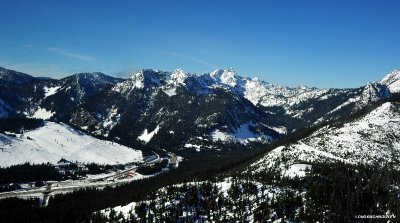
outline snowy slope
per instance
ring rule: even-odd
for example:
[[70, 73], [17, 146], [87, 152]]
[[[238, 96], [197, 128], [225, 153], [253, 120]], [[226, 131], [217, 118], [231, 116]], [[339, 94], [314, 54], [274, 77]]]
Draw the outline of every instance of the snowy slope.
[[34, 130], [25, 133], [20, 137], [14, 137], [0, 133], [0, 148], [2, 148], [0, 159], [0, 166], [8, 166], [27, 162], [34, 163], [45, 163], [49, 162], [54, 164], [62, 158], [72, 161], [78, 161], [86, 163], [94, 162], [101, 164], [113, 164], [133, 162], [140, 162], [143, 158], [141, 151], [136, 150], [111, 142], [97, 139], [87, 135], [65, 124], [59, 124], [51, 122], [45, 122], [44, 126]]
[[400, 104], [395, 102], [386, 102], [366, 115], [354, 121], [346, 123], [340, 126], [328, 126], [321, 129], [304, 139], [287, 146], [281, 146], [268, 153], [266, 156], [252, 166], [261, 171], [266, 168], [271, 168], [279, 164], [281, 169], [287, 169], [287, 166], [296, 163], [328, 162], [339, 161], [350, 163], [382, 164], [391, 165], [400, 169]]

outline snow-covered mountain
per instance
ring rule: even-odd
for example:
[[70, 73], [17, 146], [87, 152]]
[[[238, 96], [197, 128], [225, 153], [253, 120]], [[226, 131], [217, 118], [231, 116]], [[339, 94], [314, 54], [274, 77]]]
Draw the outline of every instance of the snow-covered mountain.
[[378, 83], [368, 83], [366, 86], [354, 89], [320, 89], [303, 86], [292, 88], [238, 75], [233, 69], [219, 70], [199, 75], [188, 73], [180, 69], [170, 72], [147, 69], [137, 71], [129, 78], [124, 80], [115, 78], [99, 73], [80, 73], [58, 80], [35, 78], [28, 75], [2, 68], [0, 79], [0, 117], [30, 117], [59, 120], [76, 125], [89, 132], [104, 137], [156, 146], [191, 147], [205, 147], [218, 141], [247, 143], [251, 141], [268, 142], [294, 130], [326, 121], [330, 121], [351, 114], [375, 102], [390, 96], [391, 92], [396, 92], [399, 81], [398, 72], [394, 71]]
[[88, 98], [100, 92], [105, 89], [109, 88], [120, 81], [122, 80], [97, 72], [95, 73], [80, 73], [55, 81], [43, 81], [36, 87], [43, 90], [42, 97], [37, 102], [37, 106], [30, 110], [26, 111], [26, 115], [38, 118], [47, 119], [52, 118], [54, 114], [63, 120], [67, 120], [70, 115], [76, 108], [81, 103]]
[[[199, 77], [191, 74], [186, 74], [181, 70], [177, 70], [171, 73], [151, 70], [140, 70], [124, 81], [118, 83], [108, 90], [102, 92], [91, 98], [90, 102], [82, 104], [73, 114], [71, 119], [72, 123], [97, 134], [127, 141], [137, 140], [145, 144], [156, 146], [182, 146], [186, 145], [211, 144], [215, 141], [242, 141], [254, 140], [269, 141], [279, 137], [279, 133], [268, 126], [267, 115], [261, 110], [244, 98], [224, 88], [217, 88], [211, 85], [206, 85], [204, 75]], [[214, 137], [216, 132], [220, 132], [227, 137]], [[246, 138], [242, 137], [245, 130]]]
[[16, 117], [20, 117], [24, 116], [29, 117], [45, 119], [49, 119], [56, 115], [56, 118], [68, 117], [71, 112], [85, 99], [109, 87], [122, 80], [99, 73], [80, 73], [58, 80], [46, 78], [36, 78], [20, 72], [0, 68], [0, 99], [4, 102], [0, 104], [0, 113], [2, 117]]

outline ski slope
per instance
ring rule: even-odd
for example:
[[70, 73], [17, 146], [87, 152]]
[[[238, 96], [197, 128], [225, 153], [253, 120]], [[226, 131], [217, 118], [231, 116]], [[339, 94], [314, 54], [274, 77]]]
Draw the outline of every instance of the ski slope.
[[0, 133], [0, 166], [5, 167], [17, 164], [28, 162], [37, 164], [49, 162], [55, 164], [62, 158], [72, 161], [77, 161], [85, 163], [112, 164], [122, 164], [132, 162], [143, 162], [142, 152], [116, 143], [95, 138], [73, 128], [65, 124], [59, 124], [52, 122], [45, 122], [44, 126], [15, 137]]

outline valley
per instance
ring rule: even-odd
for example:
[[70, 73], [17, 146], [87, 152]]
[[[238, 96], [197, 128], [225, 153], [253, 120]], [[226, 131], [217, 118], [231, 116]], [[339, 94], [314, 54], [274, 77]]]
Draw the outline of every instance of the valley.
[[[175, 154], [171, 153], [165, 158], [161, 158], [158, 154], [146, 158], [144, 162], [139, 164], [126, 164], [121, 167], [112, 169], [100, 174], [79, 174], [77, 179], [69, 179], [57, 181], [53, 181], [27, 182], [20, 184], [13, 183], [12, 187], [19, 188], [8, 192], [0, 192], [0, 199], [13, 198], [18, 198], [27, 199], [38, 198], [42, 200], [42, 207], [47, 204], [49, 198], [57, 194], [63, 194], [88, 188], [95, 189], [101, 189], [105, 187], [113, 187], [131, 182], [131, 181], [138, 180], [148, 177], [153, 177], [168, 171], [171, 168], [177, 168], [179, 163], [180, 157], [177, 158]], [[155, 169], [150, 175], [147, 173], [140, 174], [137, 169], [148, 167], [150, 168], [155, 165], [159, 164], [164, 161], [168, 163], [160, 169]], [[58, 169], [59, 173], [66, 171], [58, 165]], [[80, 164], [80, 165], [84, 166], [86, 165]]]

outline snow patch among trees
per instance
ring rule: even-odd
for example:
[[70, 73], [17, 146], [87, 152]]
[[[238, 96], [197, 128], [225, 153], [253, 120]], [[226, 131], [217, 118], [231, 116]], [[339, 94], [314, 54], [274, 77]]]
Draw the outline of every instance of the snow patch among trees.
[[54, 112], [49, 111], [44, 108], [41, 108], [39, 107], [32, 116], [34, 118], [46, 120], [50, 119], [54, 114]]
[[44, 86], [43, 89], [45, 92], [45, 97], [47, 97], [55, 94], [60, 88], [60, 86], [54, 87], [50, 87]]
[[283, 175], [289, 177], [289, 178], [300, 177], [305, 177], [307, 172], [311, 170], [312, 166], [307, 164], [293, 164], [285, 171]]
[[153, 131], [149, 132], [148, 131], [147, 129], [144, 130], [142, 134], [138, 137], [138, 139], [146, 143], [148, 143], [157, 132], [159, 131], [160, 127], [158, 124], [157, 126]]

